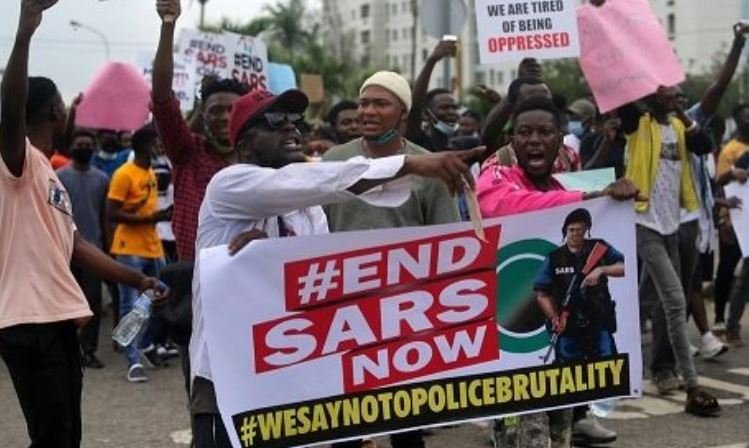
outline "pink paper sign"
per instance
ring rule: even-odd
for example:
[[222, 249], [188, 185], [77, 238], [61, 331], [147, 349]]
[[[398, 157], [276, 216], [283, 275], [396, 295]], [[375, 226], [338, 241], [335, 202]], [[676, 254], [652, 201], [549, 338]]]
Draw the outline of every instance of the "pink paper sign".
[[100, 69], [84, 93], [84, 98], [77, 110], [76, 121], [76, 126], [97, 129], [125, 130], [133, 131], [143, 126], [149, 116], [150, 87], [137, 68], [125, 63], [113, 62], [107, 64]]
[[673, 86], [685, 81], [684, 72], [665, 33], [647, 0], [608, 0], [599, 8], [588, 4], [578, 7], [578, 24], [581, 46], [580, 64], [601, 112], [606, 112], [655, 92], [659, 86]]

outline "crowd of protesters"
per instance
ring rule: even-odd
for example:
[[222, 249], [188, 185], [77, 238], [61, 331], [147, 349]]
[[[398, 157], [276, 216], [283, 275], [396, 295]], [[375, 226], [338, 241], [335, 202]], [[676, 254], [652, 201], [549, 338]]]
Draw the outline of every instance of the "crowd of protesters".
[[[77, 129], [74, 125], [79, 96], [67, 110], [52, 79], [27, 76], [30, 42], [52, 0], [21, 0], [21, 13], [14, 46], [2, 80], [0, 134], [0, 353], [9, 371], [35, 447], [79, 447], [81, 442], [82, 367], [105, 368], [98, 355], [105, 284], [112, 303], [115, 321], [130, 312], [140, 292], [153, 288], [157, 302], [165, 300], [171, 287], [170, 307], [186, 303], [188, 310], [175, 318], [155, 313], [138, 343], [124, 348], [123, 378], [133, 383], [149, 381], [146, 368], [159, 368], [168, 357], [181, 356], [188, 396], [194, 447], [230, 447], [228, 435], [218, 412], [203, 328], [200, 281], [190, 287], [199, 250], [227, 243], [233, 254], [255, 239], [456, 222], [469, 218], [463, 189], [476, 188], [482, 217], [499, 217], [607, 196], [617, 200], [635, 200], [642, 328], [652, 328], [653, 343], [649, 374], [661, 395], [686, 390], [685, 413], [712, 417], [722, 410], [716, 398], [698, 384], [695, 356], [710, 359], [743, 346], [739, 325], [749, 291], [749, 262], [735, 275], [742, 256], [728, 211], [743, 204], [722, 192], [730, 182], [746, 183], [749, 166], [749, 104], [736, 104], [731, 117], [721, 117], [717, 111], [737, 67], [749, 25], [735, 25], [733, 45], [719, 74], [700, 98], [687, 98], [677, 86], [662, 86], [642, 100], [601, 115], [592, 95], [559, 101], [566, 92], [552, 92], [544, 82], [543, 66], [530, 57], [522, 61], [506, 95], [481, 85], [476, 92], [493, 105], [486, 117], [465, 107], [450, 89], [428, 89], [435, 65], [456, 54], [456, 42], [444, 41], [437, 45], [412, 85], [401, 74], [380, 70], [362, 83], [358, 98], [340, 99], [329, 107], [326, 122], [312, 126], [304, 123], [308, 100], [303, 92], [293, 89], [276, 96], [232, 81], [208, 77], [202, 83], [200, 102], [190, 121], [184, 117], [172, 92], [174, 35], [180, 11], [180, 0], [157, 0], [156, 9], [162, 22], [153, 75], [151, 122], [136, 130]], [[492, 437], [499, 447], [567, 447], [574, 443], [608, 444], [618, 437], [583, 407], [496, 421]], [[612, 167], [617, 179], [599, 192], [567, 191], [552, 174]], [[539, 302], [553, 329], [564, 335], [568, 318], [538, 284]], [[572, 233], [583, 234], [591, 228], [590, 215], [572, 213], [562, 229], [573, 252]], [[426, 447], [421, 430], [393, 435], [392, 447]], [[622, 255], [610, 248], [611, 269], [597, 272], [595, 277], [620, 275]], [[707, 316], [702, 285], [713, 283], [714, 316]], [[687, 330], [690, 315], [701, 336], [697, 346], [690, 345]], [[375, 187], [385, 183], [404, 200], [396, 201]], [[372, 442], [357, 440], [334, 445], [357, 448]], [[725, 133], [726, 118], [735, 123], [735, 132]]]

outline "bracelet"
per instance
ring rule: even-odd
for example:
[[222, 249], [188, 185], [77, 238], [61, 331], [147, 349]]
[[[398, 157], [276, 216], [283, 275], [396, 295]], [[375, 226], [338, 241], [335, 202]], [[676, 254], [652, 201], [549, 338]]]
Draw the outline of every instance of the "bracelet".
[[692, 123], [686, 130], [687, 133], [690, 133], [700, 128], [696, 121], [693, 121]]

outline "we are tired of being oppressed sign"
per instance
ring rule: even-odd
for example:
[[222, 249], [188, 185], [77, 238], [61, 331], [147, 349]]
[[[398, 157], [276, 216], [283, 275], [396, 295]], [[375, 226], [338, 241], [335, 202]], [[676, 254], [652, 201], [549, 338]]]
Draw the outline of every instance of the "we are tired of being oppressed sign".
[[480, 61], [484, 65], [520, 60], [526, 57], [532, 57], [540, 59], [551, 59], [579, 56], [579, 44], [576, 15], [576, 2], [572, 0], [476, 0], [477, 25]]

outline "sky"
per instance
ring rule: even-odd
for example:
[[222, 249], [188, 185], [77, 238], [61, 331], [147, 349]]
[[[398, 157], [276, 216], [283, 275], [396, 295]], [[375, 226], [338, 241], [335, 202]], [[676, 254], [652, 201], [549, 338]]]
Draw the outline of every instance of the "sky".
[[[86, 87], [99, 67], [106, 61], [105, 48], [101, 38], [87, 30], [74, 30], [68, 22], [74, 20], [97, 29], [105, 35], [110, 44], [112, 61], [135, 62], [139, 52], [155, 51], [158, 39], [160, 22], [155, 10], [155, 0], [60, 0], [58, 4], [46, 12], [43, 21], [32, 42], [29, 71], [30, 75], [42, 75], [54, 79], [65, 99], [69, 100]], [[264, 4], [275, 3], [271, 0], [210, 0], [206, 6], [206, 21], [216, 21], [225, 16], [241, 21], [248, 20], [260, 14]], [[0, 18], [0, 69], [4, 68], [10, 53], [17, 26], [21, 0], [0, 0], [2, 7]], [[183, 11], [177, 27], [197, 28], [200, 5], [197, 0], [182, 0]]]

